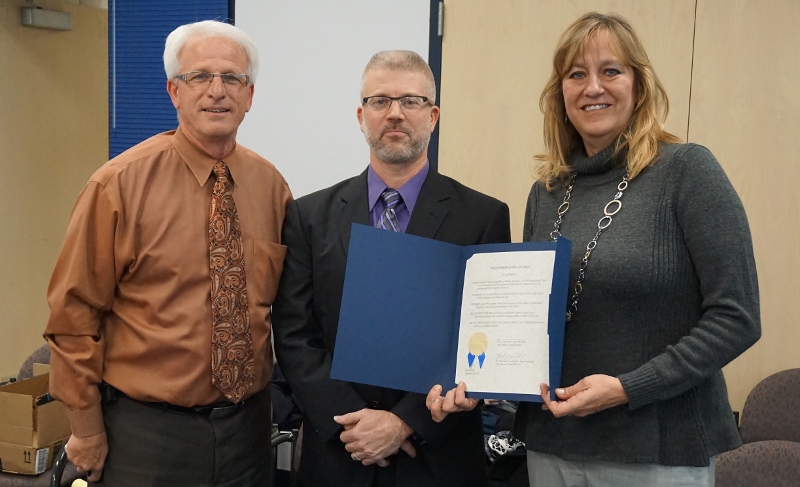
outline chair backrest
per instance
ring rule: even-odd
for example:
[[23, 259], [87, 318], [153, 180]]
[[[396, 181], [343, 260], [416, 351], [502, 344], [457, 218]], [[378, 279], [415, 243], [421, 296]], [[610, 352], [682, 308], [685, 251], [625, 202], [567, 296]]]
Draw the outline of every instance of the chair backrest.
[[33, 377], [33, 363], [50, 364], [50, 355], [49, 342], [46, 342], [27, 357], [26, 361], [22, 365], [18, 374], [17, 380], [23, 380]]
[[786, 440], [800, 443], [800, 367], [775, 373], [760, 381], [748, 395], [741, 415], [740, 434], [744, 443], [748, 443], [765, 440]]
[[734, 450], [720, 454], [716, 458], [715, 475], [715, 487], [767, 487], [796, 486], [800, 480], [800, 443], [777, 440], [773, 441], [763, 441], [748, 443]]

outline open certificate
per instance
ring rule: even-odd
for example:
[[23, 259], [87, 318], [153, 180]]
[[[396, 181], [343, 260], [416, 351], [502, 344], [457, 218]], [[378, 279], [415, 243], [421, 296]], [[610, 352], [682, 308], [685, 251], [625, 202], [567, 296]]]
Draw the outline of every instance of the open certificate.
[[354, 224], [352, 228], [331, 378], [426, 394], [434, 384], [441, 384], [447, 391], [460, 381], [466, 382], [468, 397], [541, 402], [539, 383], [546, 382], [554, 389], [560, 382], [571, 243], [562, 237], [556, 242], [536, 242], [461, 246], [415, 236]]
[[548, 318], [556, 250], [475, 253], [467, 260], [463, 286], [455, 377], [455, 382], [465, 381], [470, 390], [490, 391], [494, 394], [539, 394], [539, 383], [550, 383]]

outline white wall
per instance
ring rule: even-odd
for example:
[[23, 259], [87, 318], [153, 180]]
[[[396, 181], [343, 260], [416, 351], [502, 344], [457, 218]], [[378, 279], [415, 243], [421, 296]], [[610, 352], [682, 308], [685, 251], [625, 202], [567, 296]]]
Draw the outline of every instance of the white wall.
[[361, 74], [366, 63], [374, 52], [386, 49], [410, 49], [428, 58], [430, 0], [307, 0], [303, 1], [277, 0], [236, 0], [235, 23], [253, 38], [260, 50], [261, 70], [256, 84], [253, 106], [239, 130], [237, 141], [274, 163], [287, 180], [296, 198], [361, 173], [368, 163], [368, 149], [356, 119]]

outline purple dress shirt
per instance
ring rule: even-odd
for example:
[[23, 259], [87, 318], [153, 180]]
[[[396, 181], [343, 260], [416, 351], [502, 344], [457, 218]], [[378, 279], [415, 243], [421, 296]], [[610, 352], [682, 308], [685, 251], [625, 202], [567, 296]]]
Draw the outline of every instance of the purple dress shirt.
[[[415, 175], [400, 188], [394, 188], [401, 194], [401, 200], [395, 208], [395, 212], [402, 232], [405, 232], [422, 186], [427, 176], [429, 169], [429, 163], [427, 160], [424, 168]], [[388, 188], [371, 166], [368, 169], [368, 199], [370, 211], [370, 221], [372, 226], [375, 226], [385, 208], [383, 201], [380, 197], [384, 190]]]

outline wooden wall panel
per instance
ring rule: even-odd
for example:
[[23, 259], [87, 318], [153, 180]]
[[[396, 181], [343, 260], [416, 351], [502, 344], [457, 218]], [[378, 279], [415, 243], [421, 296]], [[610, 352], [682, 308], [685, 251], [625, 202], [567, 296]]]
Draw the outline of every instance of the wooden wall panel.
[[514, 241], [521, 241], [525, 202], [533, 179], [534, 155], [542, 151], [542, 117], [538, 105], [539, 95], [552, 69], [552, 53], [559, 36], [567, 26], [585, 12], [592, 10], [620, 13], [630, 20], [643, 40], [653, 63], [669, 94], [672, 107], [667, 127], [684, 139], [687, 132], [695, 0], [679, 0], [668, 2], [614, 1], [608, 0], [557, 2], [545, 0], [505, 0], [501, 2], [488, 2], [484, 0], [445, 0], [439, 164], [441, 171], [472, 187], [506, 201], [511, 209]]
[[108, 35], [107, 10], [68, 4], [53, 0], [37, 2], [46, 8], [71, 12], [73, 25], [72, 31], [59, 31], [21, 26], [20, 9], [31, 4], [23, 0], [7, 0], [0, 3], [0, 64], [3, 76], [0, 94], [0, 171], [3, 176], [3, 189], [0, 193], [0, 219], [3, 235], [0, 244], [0, 378], [16, 374], [23, 360], [43, 342], [42, 334], [49, 312], [46, 300], [46, 290], [64, 235], [69, 214], [79, 192], [92, 172], [108, 158]]
[[800, 2], [793, 0], [698, 0], [697, 27], [689, 136], [689, 140], [705, 145], [717, 156], [744, 202], [752, 230], [759, 276], [763, 334], [759, 343], [725, 369], [732, 405], [740, 410], [748, 393], [757, 382], [773, 372], [800, 366], [800, 246], [800, 146], [797, 141], [800, 130], [800, 46], [796, 28], [800, 21]]

